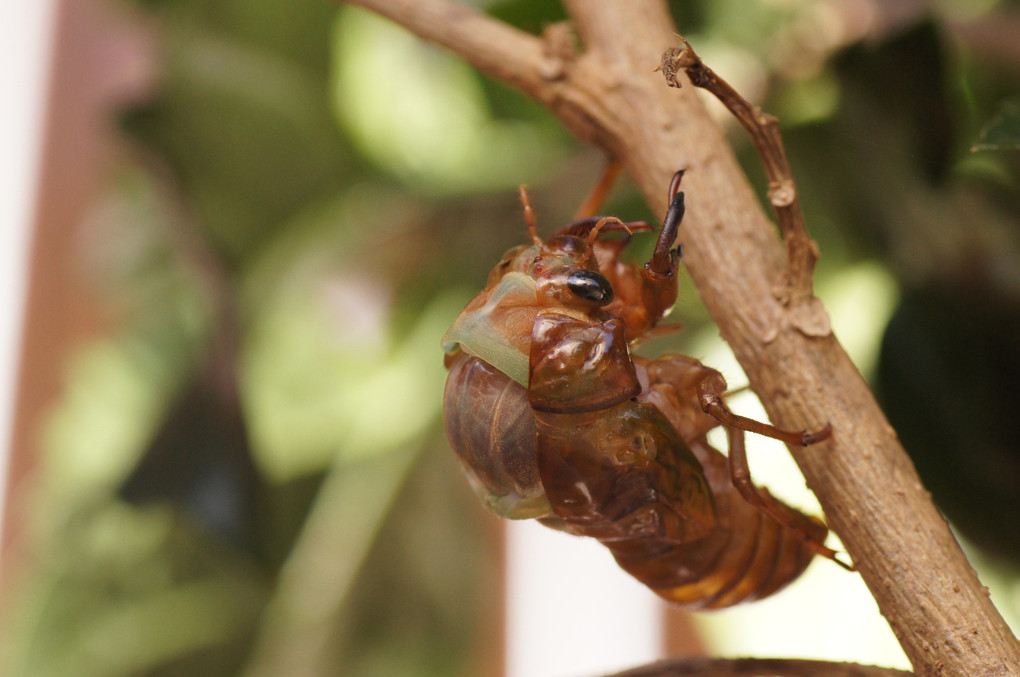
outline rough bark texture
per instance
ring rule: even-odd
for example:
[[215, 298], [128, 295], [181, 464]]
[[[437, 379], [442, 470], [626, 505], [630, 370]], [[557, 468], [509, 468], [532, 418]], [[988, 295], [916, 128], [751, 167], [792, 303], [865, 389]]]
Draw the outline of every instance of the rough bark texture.
[[693, 86], [670, 90], [654, 70], [665, 47], [677, 46], [672, 20], [663, 0], [569, 0], [565, 2], [585, 51], [575, 55], [561, 31], [548, 31], [544, 39], [531, 36], [445, 0], [355, 0], [359, 4], [401, 23], [423, 38], [446, 46], [486, 73], [514, 85], [545, 105], [577, 136], [602, 148], [628, 171], [660, 218], [665, 213], [665, 190], [675, 169], [686, 168], [687, 212], [681, 234], [685, 262], [709, 310], [774, 422], [781, 427], [817, 429], [830, 421], [835, 431], [831, 441], [792, 451], [834, 530], [838, 533], [915, 668], [920, 675], [1020, 675], [1020, 646], [991, 602], [928, 494], [860, 374], [830, 332], [815, 330], [829, 323], [821, 304], [801, 302], [784, 292], [785, 250], [721, 134], [695, 98]]

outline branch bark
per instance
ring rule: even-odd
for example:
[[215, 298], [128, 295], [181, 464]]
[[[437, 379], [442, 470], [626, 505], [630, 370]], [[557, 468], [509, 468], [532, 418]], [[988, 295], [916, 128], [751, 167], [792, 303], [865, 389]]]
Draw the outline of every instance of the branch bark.
[[681, 236], [685, 246], [685, 263], [724, 339], [729, 343], [774, 423], [782, 427], [816, 429], [830, 421], [835, 431], [830, 442], [790, 450], [919, 675], [1020, 675], [1020, 646], [993, 605], [921, 482], [863, 379], [830, 331], [821, 303], [797, 303], [785, 290], [786, 254], [774, 225], [768, 220], [720, 132], [707, 116], [690, 87], [672, 91], [653, 71], [664, 49], [676, 44], [671, 16], [662, 0], [564, 0], [586, 52], [578, 54], [566, 48], [561, 34], [549, 31], [545, 39], [531, 36], [446, 0], [352, 0], [405, 26], [423, 38], [448, 47], [484, 72], [514, 85], [545, 105], [577, 136], [600, 147], [628, 171], [661, 219], [665, 211], [665, 190], [675, 169], [686, 168], [687, 211]]
[[913, 673], [893, 669], [850, 663], [838, 663], [816, 660], [736, 658], [685, 658], [665, 660], [610, 675], [606, 677], [754, 677], [767, 675], [771, 677], [886, 677], [910, 677]]

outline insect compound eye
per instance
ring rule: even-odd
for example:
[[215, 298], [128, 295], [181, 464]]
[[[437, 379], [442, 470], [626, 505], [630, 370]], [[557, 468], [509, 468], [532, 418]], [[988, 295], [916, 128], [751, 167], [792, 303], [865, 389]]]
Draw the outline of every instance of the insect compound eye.
[[599, 305], [608, 304], [613, 298], [612, 286], [604, 276], [597, 272], [589, 270], [579, 270], [569, 275], [567, 282], [568, 288], [578, 297], [586, 301]]

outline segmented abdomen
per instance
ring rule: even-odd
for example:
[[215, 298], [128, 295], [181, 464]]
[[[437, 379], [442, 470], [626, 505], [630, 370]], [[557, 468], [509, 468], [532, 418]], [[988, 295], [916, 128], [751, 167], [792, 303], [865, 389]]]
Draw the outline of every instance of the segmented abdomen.
[[[648, 541], [646, 553], [632, 547], [620, 548], [615, 544], [607, 543], [620, 566], [661, 596], [675, 603], [691, 608], [714, 609], [763, 598], [773, 594], [798, 577], [810, 563], [815, 553], [792, 531], [785, 528], [744, 500], [730, 481], [726, 458], [702, 439], [691, 444], [691, 449], [701, 462], [713, 492], [718, 523], [712, 533], [694, 542], [663, 547]], [[820, 522], [783, 505], [818, 543], [824, 540], [828, 529]]]
[[[689, 608], [719, 608], [769, 596], [799, 576], [815, 554], [800, 538], [745, 501], [730, 481], [726, 458], [701, 438], [684, 443], [657, 410], [649, 415], [647, 403], [626, 403], [598, 412], [536, 416], [528, 403], [527, 390], [482, 360], [460, 352], [451, 362], [445, 395], [445, 420], [448, 439], [463, 463], [475, 492], [489, 509], [508, 518], [539, 518], [550, 527], [596, 538], [610, 549], [620, 566], [665, 599]], [[784, 505], [807, 532], [821, 542], [828, 531], [823, 524]]]

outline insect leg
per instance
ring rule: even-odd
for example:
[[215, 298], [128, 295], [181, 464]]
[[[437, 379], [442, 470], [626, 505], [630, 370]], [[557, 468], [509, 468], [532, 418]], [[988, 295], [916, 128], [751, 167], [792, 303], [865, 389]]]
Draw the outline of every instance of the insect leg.
[[731, 479], [737, 490], [746, 501], [759, 509], [782, 526], [788, 529], [804, 541], [812, 551], [821, 556], [831, 560], [845, 569], [853, 571], [855, 567], [838, 559], [835, 551], [823, 545], [809, 530], [809, 526], [818, 524], [809, 518], [774, 499], [766, 489], [757, 487], [752, 483], [746, 453], [743, 430], [727, 426], [727, 435], [729, 442], [729, 450], [728, 461]]
[[[599, 223], [604, 221], [605, 216], [599, 216], [598, 212], [622, 169], [622, 165], [614, 160], [610, 160], [597, 184], [578, 210], [575, 215], [575, 220], [557, 230], [554, 236], [565, 235], [572, 235], [582, 238], [587, 238]], [[599, 227], [600, 232], [625, 232], [627, 235], [621, 248], [629, 241], [629, 236], [635, 232], [645, 232], [653, 230], [653, 226], [645, 221], [624, 222], [614, 218], [614, 222], [606, 223]]]
[[652, 280], [664, 278], [672, 278], [675, 274], [680, 256], [680, 245], [673, 249], [685, 211], [684, 194], [679, 189], [682, 178], [685, 170], [679, 170], [673, 177], [668, 191], [669, 206], [651, 259], [645, 267], [645, 275]]
[[683, 325], [677, 324], [654, 326], [630, 341], [631, 349], [643, 344], [649, 340], [669, 335], [677, 332], [683, 330]]
[[781, 441], [788, 444], [808, 446], [827, 439], [832, 435], [832, 427], [828, 424], [823, 428], [815, 432], [784, 430], [769, 424], [736, 414], [727, 407], [723, 400], [722, 393], [715, 390], [712, 380], [707, 378], [698, 383], [698, 398], [702, 410], [711, 415], [728, 428], [737, 428], [745, 431], [752, 432]]
[[673, 306], [677, 295], [677, 273], [681, 248], [676, 242], [678, 231], [684, 215], [684, 194], [679, 191], [679, 182], [683, 174], [682, 170], [675, 175], [669, 191], [670, 204], [651, 258], [640, 271], [639, 283], [628, 297], [628, 305], [641, 310], [628, 320], [628, 328], [634, 337], [640, 336], [656, 325]]
[[615, 160], [610, 160], [599, 181], [577, 211], [575, 217], [578, 221], [586, 219], [596, 214], [600, 209], [617, 178], [622, 168], [621, 164]]
[[[599, 233], [616, 233], [623, 232], [627, 235], [621, 239], [622, 243], [618, 248], [622, 249], [629, 241], [629, 236], [636, 232], [647, 232], [653, 230], [652, 225], [644, 221], [625, 222], [616, 219], [604, 223], [599, 228]], [[584, 239], [588, 237], [600, 222], [604, 222], [607, 217], [603, 216], [590, 216], [567, 224], [555, 232], [553, 237], [564, 235], [572, 235]]]

